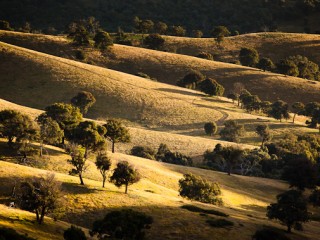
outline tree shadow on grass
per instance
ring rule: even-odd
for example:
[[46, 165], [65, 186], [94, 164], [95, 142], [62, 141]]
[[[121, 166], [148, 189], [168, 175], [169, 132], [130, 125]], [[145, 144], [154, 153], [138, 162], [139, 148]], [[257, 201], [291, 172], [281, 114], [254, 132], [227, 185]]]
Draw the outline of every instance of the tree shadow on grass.
[[62, 191], [67, 192], [65, 193], [80, 194], [87, 194], [94, 193], [98, 191], [104, 191], [102, 190], [101, 190], [93, 188], [89, 188], [89, 187], [85, 185], [81, 185], [77, 183], [65, 182], [64, 181], [61, 185]]

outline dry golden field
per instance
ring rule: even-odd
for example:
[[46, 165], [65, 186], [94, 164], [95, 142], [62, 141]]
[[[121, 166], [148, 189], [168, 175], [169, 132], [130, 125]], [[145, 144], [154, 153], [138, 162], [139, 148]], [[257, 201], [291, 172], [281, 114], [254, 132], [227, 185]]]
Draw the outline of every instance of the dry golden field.
[[[79, 178], [68, 175], [71, 166], [67, 162], [69, 157], [62, 148], [46, 146], [46, 155], [42, 158], [38, 157], [37, 169], [17, 164], [17, 157], [13, 152], [8, 150], [4, 139], [0, 139], [0, 226], [14, 227], [20, 232], [39, 239], [63, 239], [62, 235], [64, 230], [73, 224], [83, 227], [87, 234], [94, 221], [101, 218], [109, 211], [122, 208], [130, 208], [144, 212], [153, 216], [155, 222], [147, 233], [147, 239], [157, 240], [168, 239], [200, 239], [246, 240], [251, 238], [255, 231], [265, 225], [286, 229], [277, 222], [266, 220], [266, 206], [275, 201], [276, 195], [288, 189], [288, 185], [284, 182], [275, 180], [235, 175], [195, 168], [168, 164], [127, 155], [132, 147], [138, 145], [149, 146], [156, 150], [160, 143], [166, 143], [170, 149], [187, 154], [199, 163], [205, 150], [213, 148], [218, 143], [225, 145], [236, 145], [221, 140], [218, 135], [211, 137], [205, 136], [203, 126], [205, 122], [216, 121], [220, 130], [226, 120], [233, 119], [245, 125], [246, 134], [241, 140], [240, 146], [244, 148], [259, 147], [260, 140], [255, 132], [255, 127], [262, 123], [268, 124], [275, 139], [283, 138], [286, 133], [301, 133], [318, 132], [305, 127], [303, 116], [294, 125], [290, 121], [281, 123], [270, 118], [247, 113], [229, 100], [222, 97], [208, 97], [199, 92], [174, 86], [172, 85], [190, 69], [197, 69], [217, 79], [228, 89], [236, 82], [243, 82], [249, 90], [260, 95], [263, 99], [274, 100], [280, 98], [289, 101], [314, 101], [320, 99], [320, 83], [311, 84], [306, 80], [278, 75], [236, 65], [199, 59], [189, 56], [118, 45], [114, 45], [109, 51], [102, 53], [90, 48], [84, 49], [87, 55], [87, 61], [95, 65], [75, 61], [75, 49], [66, 38], [41, 35], [25, 34], [0, 31], [0, 41], [5, 41], [11, 44], [0, 42], [0, 109], [14, 109], [35, 118], [47, 106], [56, 102], [68, 102], [78, 91], [85, 90], [93, 93], [97, 100], [86, 117], [101, 123], [107, 118], [120, 118], [129, 129], [132, 139], [131, 143], [116, 144], [116, 153], [108, 153], [113, 162], [113, 168], [118, 161], [125, 160], [136, 167], [143, 177], [140, 182], [129, 187], [129, 195], [109, 183], [103, 190], [99, 172], [94, 165], [95, 155], [91, 155], [88, 161], [88, 169], [84, 174], [86, 186], [79, 186]], [[47, 173], [47, 171], [55, 172], [58, 180], [62, 183], [62, 198], [68, 203], [62, 220], [56, 222], [49, 218], [45, 218], [45, 224], [39, 227], [33, 222], [35, 216], [30, 213], [6, 207], [14, 182]], [[186, 200], [178, 195], [178, 181], [184, 174], [190, 172], [211, 181], [218, 181], [222, 189], [223, 206], [214, 206]], [[202, 215], [179, 208], [187, 203], [209, 209], [215, 209], [230, 215], [227, 219], [234, 223], [234, 227], [224, 228], [211, 228], [205, 221], [210, 218], [221, 218], [213, 215]], [[292, 240], [317, 239], [320, 234], [319, 221], [310, 221], [305, 226], [305, 232], [295, 232], [289, 236]], [[168, 44], [187, 45], [191, 39], [168, 38]], [[160, 80], [157, 82], [131, 75], [139, 72], [144, 72]], [[206, 39], [201, 39], [196, 47], [201, 46]], [[312, 209], [318, 219], [320, 211]], [[36, 148], [40, 143], [32, 143]]]
[[[166, 37], [168, 48], [173, 50], [179, 54], [155, 51], [147, 49], [118, 45], [114, 45], [110, 50], [103, 53], [92, 49], [83, 49], [87, 56], [86, 61], [92, 64], [136, 75], [139, 71], [145, 73], [161, 82], [167, 83], [175, 85], [176, 81], [188, 73], [191, 69], [198, 70], [207, 76], [217, 79], [226, 89], [226, 93], [232, 89], [235, 82], [242, 82], [248, 90], [255, 94], [259, 95], [261, 99], [272, 101], [279, 99], [292, 103], [296, 101], [308, 102], [320, 99], [319, 95], [320, 83], [292, 77], [288, 77], [281, 75], [262, 71], [257, 69], [244, 67], [239, 65], [205, 60], [188, 56], [185, 55], [196, 55], [202, 51], [212, 52], [216, 60], [231, 61], [235, 61], [242, 46], [250, 46], [254, 47], [266, 57], [270, 57], [275, 61], [286, 56], [299, 54], [307, 56], [312, 60], [319, 63], [319, 35], [274, 33], [261, 33], [257, 34], [249, 34], [226, 38], [221, 47], [217, 46], [214, 39], [202, 39], [174, 37]], [[75, 49], [72, 45], [69, 40], [61, 36], [57, 37], [51, 36], [0, 31], [0, 40], [9, 43], [66, 58], [75, 59]]]

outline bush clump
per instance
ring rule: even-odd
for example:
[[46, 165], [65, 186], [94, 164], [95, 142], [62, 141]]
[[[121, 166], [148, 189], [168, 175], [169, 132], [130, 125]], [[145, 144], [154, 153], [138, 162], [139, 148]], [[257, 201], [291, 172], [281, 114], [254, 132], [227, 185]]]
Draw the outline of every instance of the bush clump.
[[229, 215], [219, 211], [211, 209], [205, 209], [192, 205], [184, 205], [180, 207], [183, 209], [185, 209], [192, 212], [204, 213], [205, 214], [210, 214], [223, 217], [228, 217]]
[[224, 219], [209, 219], [206, 221], [211, 227], [220, 228], [229, 227], [234, 225], [234, 223], [228, 220]]
[[25, 235], [22, 235], [18, 233], [13, 229], [2, 227], [0, 229], [0, 239], [3, 240], [36, 240], [34, 239], [29, 237]]
[[252, 240], [270, 240], [268, 239], [277, 240], [291, 240], [283, 233], [272, 229], [264, 228], [266, 229], [257, 230], [255, 234], [252, 236]]
[[201, 178], [200, 176], [196, 176], [190, 173], [186, 174], [184, 174], [183, 178], [179, 180], [179, 190], [180, 196], [184, 197], [191, 200], [195, 200], [200, 202], [213, 204], [216, 205], [222, 205], [222, 199], [218, 197], [221, 193], [220, 187], [218, 183], [213, 183]]

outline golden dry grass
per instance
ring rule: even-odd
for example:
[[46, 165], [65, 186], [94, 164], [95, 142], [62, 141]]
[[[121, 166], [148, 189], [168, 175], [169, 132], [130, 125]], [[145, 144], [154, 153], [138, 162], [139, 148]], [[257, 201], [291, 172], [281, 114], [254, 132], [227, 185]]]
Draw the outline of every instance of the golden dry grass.
[[[90, 228], [93, 221], [102, 217], [106, 212], [124, 207], [146, 212], [154, 217], [155, 222], [147, 235], [147, 239], [222, 239], [235, 239], [241, 231], [241, 239], [249, 239], [254, 231], [264, 225], [270, 225], [282, 228], [279, 224], [267, 221], [265, 215], [265, 207], [274, 200], [275, 195], [286, 189], [287, 185], [278, 181], [237, 176], [228, 176], [222, 173], [161, 163], [120, 154], [110, 154], [113, 161], [126, 160], [135, 165], [142, 175], [144, 179], [137, 184], [129, 187], [129, 195], [124, 195], [123, 189], [119, 189], [110, 184], [106, 184], [106, 189], [101, 189], [101, 182], [97, 182], [100, 178], [92, 163], [90, 163], [91, 174], [86, 175], [85, 187], [78, 185], [78, 178], [58, 173], [56, 175], [58, 180], [62, 182], [64, 198], [68, 203], [63, 221]], [[226, 213], [230, 215], [229, 219], [235, 223], [234, 227], [227, 229], [212, 229], [205, 224], [206, 217], [180, 209], [183, 204], [190, 204], [190, 202], [179, 197], [177, 192], [179, 179], [185, 172], [191, 172], [213, 181], [217, 181], [221, 184], [225, 206], [220, 207], [197, 203], [191, 203], [207, 208], [212, 208]], [[0, 161], [0, 167], [1, 190], [2, 196], [10, 192], [14, 179], [24, 179], [46, 173], [44, 171], [6, 162]], [[27, 232], [31, 236], [36, 227], [30, 223], [33, 215], [23, 212], [10, 210], [5, 207], [1, 206], [5, 210], [0, 225], [10, 226], [14, 217], [14, 224], [23, 232]], [[66, 225], [59, 222], [55, 225], [50, 219], [46, 218], [46, 223], [41, 231], [50, 230], [45, 234], [60, 234]], [[313, 239], [319, 233], [317, 221], [306, 224], [307, 230], [305, 234]], [[49, 239], [46, 235], [41, 234], [38, 239]], [[302, 235], [294, 235], [295, 239], [301, 239]]]
[[[186, 75], [190, 69], [198, 70], [208, 76], [216, 79], [225, 86], [227, 92], [231, 90], [235, 82], [242, 82], [248, 90], [258, 95], [264, 100], [274, 101], [280, 98], [290, 103], [297, 101], [307, 102], [316, 101], [320, 98], [319, 94], [320, 84], [298, 78], [286, 77], [282, 75], [263, 72], [259, 70], [238, 65], [219, 62], [209, 61], [184, 55], [195, 55], [202, 51], [207, 51], [219, 56], [215, 58], [225, 61], [233, 61], [237, 58], [239, 50], [243, 46], [254, 46], [261, 52], [263, 56], [271, 57], [275, 60], [284, 56], [292, 55], [296, 54], [307, 55], [302, 53], [309, 52], [311, 60], [318, 59], [318, 53], [319, 39], [318, 35], [273, 33], [264, 33], [260, 34], [250, 34], [227, 38], [221, 47], [217, 46], [214, 39], [201, 39], [174, 37], [166, 37], [167, 41], [167, 47], [175, 50], [178, 54], [161, 52], [127, 46], [115, 45], [108, 51], [101, 54], [98, 50], [85, 49], [87, 56], [87, 61], [100, 66], [106, 67], [128, 73], [133, 74], [140, 72], [146, 73], [162, 82], [173, 84], [179, 79]], [[75, 59], [74, 48], [67, 39], [60, 37], [0, 31], [0, 40], [10, 43], [51, 54], [68, 58]]]

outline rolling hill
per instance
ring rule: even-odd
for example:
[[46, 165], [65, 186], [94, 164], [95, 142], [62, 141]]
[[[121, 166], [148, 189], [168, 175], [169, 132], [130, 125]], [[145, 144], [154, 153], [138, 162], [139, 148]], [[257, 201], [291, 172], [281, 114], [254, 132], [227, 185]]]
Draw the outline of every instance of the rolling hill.
[[[210, 98], [198, 92], [148, 80], [119, 72], [45, 54], [3, 43], [0, 43], [0, 55], [4, 61], [0, 64], [0, 68], [3, 73], [0, 77], [0, 93], [3, 99], [22, 105], [41, 109], [55, 102], [68, 102], [79, 90], [86, 90], [92, 92], [97, 97], [97, 102], [91, 110], [88, 116], [95, 119], [118, 118], [128, 121], [128, 126], [138, 126], [146, 129], [195, 136], [203, 136], [203, 126], [205, 122], [216, 121], [220, 127], [226, 119], [234, 119], [246, 125], [247, 134], [243, 141], [245, 143], [258, 145], [260, 141], [255, 133], [255, 126], [264, 122], [269, 124], [274, 131], [274, 135], [280, 137], [286, 132], [285, 128], [289, 128], [291, 132], [309, 132], [313, 130], [300, 125], [284, 123], [279, 123], [269, 118], [257, 116], [246, 113], [224, 98]], [[139, 129], [134, 133], [147, 140], [139, 142], [149, 144], [155, 148], [162, 142], [166, 142], [167, 135], [160, 133], [161, 137], [155, 141], [146, 137], [151, 134], [138, 133]], [[188, 139], [181, 140], [183, 147], [173, 147], [188, 149]], [[198, 155], [204, 151], [202, 147], [195, 151]], [[214, 143], [210, 141], [205, 145], [207, 150], [209, 144]], [[181, 144], [171, 144], [179, 146]], [[202, 138], [195, 141], [201, 141]]]
[[[274, 101], [278, 99], [282, 99], [290, 104], [296, 101], [301, 101], [306, 103], [312, 101], [317, 101], [320, 97], [319, 95], [320, 83], [303, 79], [285, 76], [238, 65], [201, 59], [184, 55], [155, 51], [147, 49], [133, 47], [120, 45], [114, 45], [110, 50], [102, 53], [93, 49], [83, 49], [87, 57], [86, 61], [92, 64], [136, 75], [139, 71], [145, 73], [161, 82], [167, 83], [175, 85], [177, 80], [186, 75], [191, 69], [198, 70], [207, 76], [218, 80], [226, 89], [226, 93], [232, 90], [234, 82], [241, 82], [251, 92], [258, 95], [263, 100]], [[32, 34], [28, 34], [0, 31], [0, 40], [11, 44], [62, 57], [71, 59], [75, 59], [75, 49], [66, 38]], [[200, 51], [206, 50], [210, 52], [214, 49], [211, 45], [216, 46], [213, 39], [196, 39], [188, 38], [168, 37], [168, 43], [178, 48], [185, 49], [189, 48], [193, 50], [180, 50], [176, 52], [195, 55]], [[230, 43], [233, 58], [237, 55], [241, 45], [245, 42], [250, 42], [248, 35], [241, 35], [230, 39], [238, 39], [238, 45], [234, 46]], [[275, 48], [274, 53], [285, 51], [288, 52], [292, 49], [283, 46], [289, 46], [288, 41], [278, 47], [266, 44], [264, 48], [270, 53], [269, 48]], [[293, 35], [293, 39], [297, 38], [301, 39], [300, 35]], [[226, 58], [230, 58], [230, 52], [226, 51]], [[284, 39], [291, 39], [290, 35], [285, 35]], [[259, 42], [263, 43], [263, 34], [258, 36], [262, 36]], [[312, 51], [310, 46], [310, 52], [314, 52], [315, 57], [318, 51]], [[316, 44], [314, 44], [314, 49], [317, 49]], [[294, 40], [291, 45], [295, 46]], [[267, 38], [274, 42], [272, 38]], [[225, 41], [229, 41], [228, 37]]]
[[[110, 154], [114, 164], [120, 160], [130, 161], [140, 171], [143, 177], [142, 181], [130, 187], [128, 196], [123, 193], [123, 189], [119, 189], [108, 183], [105, 189], [101, 188], [100, 177], [93, 163], [89, 160], [89, 169], [85, 179], [86, 186], [78, 185], [79, 178], [65, 175], [68, 166], [60, 153], [60, 158], [56, 158], [51, 170], [57, 165], [65, 165], [66, 169], [56, 174], [58, 180], [62, 182], [63, 199], [68, 203], [62, 221], [88, 228], [92, 226], [93, 221], [102, 217], [109, 211], [121, 208], [130, 208], [144, 212], [154, 217], [154, 223], [147, 235], [147, 239], [195, 239], [219, 239], [223, 236], [225, 240], [237, 238], [240, 230], [242, 239], [249, 239], [254, 231], [263, 225], [280, 226], [274, 222], [267, 221], [265, 214], [265, 207], [274, 200], [275, 195], [286, 189], [287, 185], [281, 182], [259, 178], [236, 176], [230, 176], [222, 173], [161, 163], [120, 154]], [[225, 204], [221, 207], [187, 201], [178, 196], [178, 180], [187, 172], [194, 173], [212, 181], [218, 181], [222, 188], [222, 197]], [[31, 236], [36, 236], [40, 239], [47, 239], [48, 234], [61, 236], [62, 232], [68, 225], [61, 222], [54, 224], [47, 218], [44, 226], [35, 230], [32, 221], [32, 216], [27, 213], [16, 211], [0, 205], [3, 217], [0, 218], [0, 226], [10, 226], [13, 222], [20, 232], [27, 233]], [[45, 171], [2, 161], [0, 161], [0, 179], [3, 184], [0, 186], [2, 202], [6, 204], [8, 193], [9, 195], [15, 181], [45, 174]], [[211, 228], [205, 223], [206, 219], [217, 216], [204, 216], [179, 208], [186, 204], [196, 205], [203, 208], [221, 211], [231, 216], [227, 219], [235, 223], [234, 227], [218, 229]], [[306, 231], [303, 235], [296, 233], [290, 236], [294, 239], [305, 239], [306, 236], [313, 240], [319, 233], [318, 222], [311, 222], [306, 225]], [[46, 236], [42, 231], [47, 232]], [[35, 231], [39, 231], [38, 236]]]

